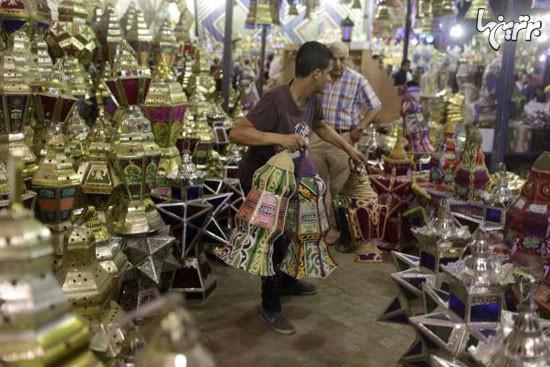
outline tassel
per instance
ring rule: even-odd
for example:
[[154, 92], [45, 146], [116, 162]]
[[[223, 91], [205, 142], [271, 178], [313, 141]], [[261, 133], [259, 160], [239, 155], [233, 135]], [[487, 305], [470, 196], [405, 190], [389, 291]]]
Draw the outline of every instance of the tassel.
[[255, 26], [256, 22], [257, 6], [257, 0], [250, 0], [249, 9], [245, 22], [246, 26]]

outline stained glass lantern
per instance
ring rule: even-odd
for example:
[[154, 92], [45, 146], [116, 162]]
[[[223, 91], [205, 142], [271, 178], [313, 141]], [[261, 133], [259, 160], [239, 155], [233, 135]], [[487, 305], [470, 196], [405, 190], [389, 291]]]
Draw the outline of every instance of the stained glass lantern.
[[31, 9], [29, 3], [25, 1], [21, 0], [5, 0], [0, 3], [0, 19], [1, 29], [7, 33], [5, 34], [10, 34], [18, 30], [26, 24], [30, 20], [31, 16]]
[[149, 120], [145, 119], [138, 106], [130, 106], [122, 118], [115, 139], [114, 149], [111, 159], [113, 165], [123, 187], [123, 195], [118, 198], [118, 205], [114, 206], [112, 229], [116, 234], [142, 234], [157, 230], [162, 226], [162, 222], [150, 197], [152, 188], [154, 184], [161, 153], [159, 147], [154, 141]]
[[30, 147], [26, 144], [24, 131], [27, 126], [30, 119], [30, 104], [32, 96], [30, 87], [24, 79], [28, 76], [23, 74], [23, 66], [28, 64], [23, 60], [19, 59], [11, 49], [9, 50], [0, 51], [0, 159], [6, 162], [10, 151], [17, 149], [24, 151], [24, 158], [26, 165], [24, 176], [25, 179], [30, 179], [37, 168], [36, 161], [36, 157]]
[[112, 74], [105, 82], [108, 88], [117, 102], [119, 106], [126, 106], [143, 104], [148, 91], [151, 79], [149, 70], [139, 65], [136, 60], [134, 51], [126, 40], [122, 40], [117, 50], [113, 66]]
[[451, 275], [450, 282], [450, 291], [449, 308], [467, 323], [482, 322], [499, 322], [504, 301], [504, 294], [503, 289], [500, 285], [496, 273], [498, 270], [497, 266], [490, 257], [491, 252], [489, 248], [489, 238], [486, 232], [479, 230], [474, 235], [472, 242], [474, 249], [474, 253], [465, 259], [465, 267], [457, 271], [452, 271], [447, 266], [446, 271]]
[[156, 143], [159, 145], [162, 153], [157, 174], [159, 178], [159, 186], [167, 186], [166, 179], [173, 178], [177, 175], [179, 166], [181, 165], [180, 154], [176, 146], [176, 140], [180, 133], [181, 123], [185, 113], [187, 99], [180, 84], [176, 81], [175, 76], [165, 63], [163, 58], [154, 71], [153, 77], [145, 103], [142, 107], [145, 115], [151, 122]]
[[203, 197], [204, 172], [200, 171], [195, 165], [192, 160], [192, 158], [188, 151], [185, 151], [182, 157], [182, 163], [179, 168], [179, 170], [175, 178], [170, 180], [171, 182], [171, 194], [172, 198], [185, 201], [199, 199]]
[[149, 66], [149, 58], [152, 40], [152, 36], [145, 20], [143, 12], [139, 9], [136, 9], [133, 19], [129, 19], [126, 29], [126, 38], [131, 46], [136, 52], [136, 57], [140, 65], [145, 66]]

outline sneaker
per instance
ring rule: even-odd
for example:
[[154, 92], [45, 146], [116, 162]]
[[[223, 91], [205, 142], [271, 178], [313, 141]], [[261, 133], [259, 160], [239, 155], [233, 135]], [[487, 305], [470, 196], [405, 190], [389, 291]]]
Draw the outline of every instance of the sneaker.
[[295, 282], [287, 285], [283, 284], [281, 287], [281, 295], [312, 295], [316, 293], [316, 286], [312, 284], [305, 281], [299, 280]]
[[296, 330], [293, 324], [279, 312], [273, 312], [266, 310], [262, 307], [260, 309], [260, 315], [263, 320], [275, 331], [281, 334], [285, 335], [289, 335], [294, 334]]

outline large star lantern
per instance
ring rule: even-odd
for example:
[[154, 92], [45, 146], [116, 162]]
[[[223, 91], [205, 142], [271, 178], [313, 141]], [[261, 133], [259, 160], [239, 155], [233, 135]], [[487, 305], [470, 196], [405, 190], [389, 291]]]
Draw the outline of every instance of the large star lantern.
[[228, 244], [230, 231], [233, 226], [233, 220], [234, 216], [244, 201], [244, 194], [238, 180], [232, 179], [223, 179], [206, 178], [204, 185], [204, 200], [213, 206], [213, 209], [209, 216], [205, 225], [204, 235], [215, 244], [224, 246]]
[[135, 269], [139, 277], [142, 277], [160, 286], [161, 279], [161, 275], [164, 271], [173, 270], [173, 266], [174, 262], [173, 257], [172, 248], [175, 238], [167, 236], [150, 236], [144, 237], [128, 238], [125, 252], [131, 265], [131, 269]]

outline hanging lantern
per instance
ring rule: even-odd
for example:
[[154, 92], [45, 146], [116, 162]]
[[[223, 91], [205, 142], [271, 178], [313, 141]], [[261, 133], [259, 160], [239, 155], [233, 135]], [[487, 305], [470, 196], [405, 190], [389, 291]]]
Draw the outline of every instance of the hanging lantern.
[[185, 113], [187, 100], [182, 88], [165, 62], [163, 57], [157, 65], [145, 103], [142, 107], [145, 115], [151, 122], [156, 143], [159, 145], [162, 153], [157, 173], [159, 179], [158, 186], [163, 187], [167, 187], [166, 179], [174, 177], [177, 173], [181, 163], [180, 154], [176, 146], [176, 139], [180, 133], [181, 123]]
[[463, 19], [472, 20], [477, 20], [478, 16], [478, 11], [480, 8], [484, 10], [482, 19], [485, 21], [488, 21], [492, 19], [490, 8], [488, 0], [472, 0], [469, 7]]
[[309, 160], [302, 152], [300, 160], [296, 166], [297, 174], [299, 180], [297, 192], [290, 200], [285, 227], [285, 233], [290, 242], [286, 255], [281, 264], [281, 270], [294, 278], [312, 277], [317, 278], [325, 278], [336, 268], [337, 264], [329, 253], [325, 239], [329, 228], [328, 219], [325, 207], [324, 196], [326, 189], [326, 185], [320, 176], [314, 163]]
[[434, 18], [444, 17], [456, 14], [456, 8], [453, 0], [433, 0], [432, 3], [432, 13]]
[[229, 245], [223, 248], [218, 257], [228, 264], [244, 270], [255, 275], [270, 276], [275, 274], [271, 256], [273, 249], [272, 243], [283, 233], [289, 198], [293, 196], [296, 191], [296, 183], [294, 175], [294, 166], [289, 152], [285, 151], [274, 156], [263, 166], [254, 173], [253, 185], [236, 217], [236, 226], [231, 236]]
[[342, 36], [341, 38], [343, 42], [351, 42], [353, 31], [354, 23], [348, 16], [342, 20], [340, 25], [341, 27], [342, 32]]

